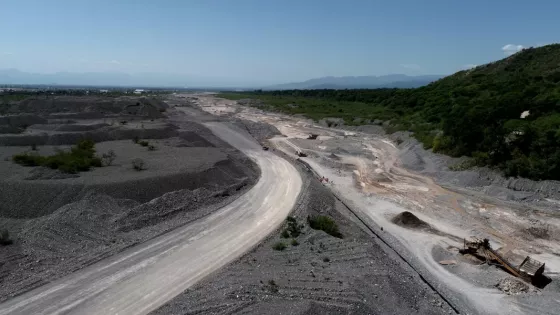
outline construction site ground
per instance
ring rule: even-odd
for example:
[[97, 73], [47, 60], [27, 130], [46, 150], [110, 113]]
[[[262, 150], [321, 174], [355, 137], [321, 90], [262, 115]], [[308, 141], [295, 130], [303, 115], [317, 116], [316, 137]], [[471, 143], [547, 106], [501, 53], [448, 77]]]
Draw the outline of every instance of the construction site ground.
[[[254, 107], [241, 106], [237, 102], [216, 98], [211, 95], [191, 95], [191, 102], [211, 114], [273, 125], [282, 135], [269, 140], [270, 147], [281, 151], [295, 161], [297, 151], [304, 152], [308, 157], [299, 157], [299, 161], [307, 164], [320, 177], [328, 178], [328, 183], [322, 183], [354, 212], [357, 218], [391, 248], [454, 307], [462, 313], [499, 314], [556, 314], [560, 306], [560, 287], [558, 283], [560, 268], [560, 219], [558, 182], [532, 182], [524, 180], [502, 178], [495, 172], [483, 169], [460, 171], [451, 171], [448, 167], [461, 161], [427, 151], [406, 133], [385, 135], [379, 126], [330, 128], [321, 122], [264, 111]], [[465, 240], [473, 237], [490, 238], [492, 247], [516, 266], [527, 256], [546, 263], [545, 273], [552, 281], [544, 287], [538, 288], [527, 284], [494, 265], [489, 265], [477, 258], [459, 254]], [[403, 219], [403, 213], [408, 211], [422, 223]], [[208, 280], [208, 286], [229, 271], [224, 271], [214, 280]], [[250, 262], [242, 260], [227, 270]], [[258, 247], [257, 252], [268, 248], [270, 244]], [[318, 134], [317, 139], [307, 139], [310, 134]], [[277, 257], [285, 253], [273, 253]]]

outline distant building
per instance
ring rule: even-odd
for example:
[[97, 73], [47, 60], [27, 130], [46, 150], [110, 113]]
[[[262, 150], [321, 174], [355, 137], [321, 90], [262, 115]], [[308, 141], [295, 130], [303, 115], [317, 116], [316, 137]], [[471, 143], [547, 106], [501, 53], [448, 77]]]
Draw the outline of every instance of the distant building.
[[143, 89], [137, 89], [132, 93], [137, 94], [141, 94], [145, 93], [145, 90]]
[[102, 89], [98, 91], [101, 93], [107, 93], [110, 91], [106, 89]]

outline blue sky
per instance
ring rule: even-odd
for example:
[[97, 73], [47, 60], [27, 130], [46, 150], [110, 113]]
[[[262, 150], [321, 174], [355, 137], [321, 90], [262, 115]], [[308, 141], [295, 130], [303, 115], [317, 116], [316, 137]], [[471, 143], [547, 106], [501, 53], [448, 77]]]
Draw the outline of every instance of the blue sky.
[[560, 19], [560, 1], [554, 0], [484, 0], [385, 0], [348, 0], [342, 1], [320, 0], [149, 0], [94, 0], [0, 0], [0, 68], [15, 68], [23, 71], [45, 73], [64, 71], [78, 72], [103, 71], [134, 73], [150, 72], [184, 74], [224, 79], [240, 83], [279, 83], [325, 76], [370, 75], [401, 73], [412, 75], [427, 74], [450, 74], [470, 65], [481, 64], [503, 58], [506, 54], [503, 49], [508, 44], [512, 52], [519, 46], [537, 46], [559, 41]]

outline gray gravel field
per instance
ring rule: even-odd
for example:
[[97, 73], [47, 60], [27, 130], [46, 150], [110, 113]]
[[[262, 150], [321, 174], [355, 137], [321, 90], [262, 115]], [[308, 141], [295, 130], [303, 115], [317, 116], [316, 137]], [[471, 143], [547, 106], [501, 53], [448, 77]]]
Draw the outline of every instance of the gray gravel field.
[[[218, 138], [207, 128], [185, 117], [164, 139], [146, 139], [157, 148], [152, 152], [130, 140], [98, 142], [95, 147], [98, 155], [113, 150], [117, 156], [112, 165], [77, 174], [67, 174], [41, 167], [24, 167], [11, 162], [11, 155], [31, 150], [29, 146], [0, 146], [0, 229], [7, 229], [14, 244], [0, 247], [0, 302], [81, 269], [106, 257], [110, 257], [138, 243], [142, 243], [166, 232], [208, 215], [244, 194], [259, 179], [260, 171], [252, 161], [243, 154]], [[55, 149], [69, 149], [68, 145], [50, 146], [37, 145], [37, 153], [44, 155], [54, 154]], [[131, 161], [136, 158], [144, 159], [146, 169], [140, 172], [132, 169]], [[10, 118], [5, 121], [18, 125], [38, 118], [22, 116], [23, 118]], [[145, 132], [137, 121], [126, 128]], [[164, 126], [168, 124], [148, 121], [145, 125]], [[75, 129], [91, 130], [87, 127], [71, 127]], [[89, 121], [81, 126], [92, 125]]]

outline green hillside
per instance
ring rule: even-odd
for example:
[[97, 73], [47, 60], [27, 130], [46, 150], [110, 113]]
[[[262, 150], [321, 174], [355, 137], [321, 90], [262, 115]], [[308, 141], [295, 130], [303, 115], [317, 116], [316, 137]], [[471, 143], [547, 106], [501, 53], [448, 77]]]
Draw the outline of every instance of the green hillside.
[[[490, 165], [504, 170], [506, 175], [527, 177], [535, 179], [560, 179], [560, 43], [537, 48], [530, 48], [502, 60], [449, 76], [427, 86], [415, 89], [335, 90], [298, 90], [225, 94], [221, 96], [232, 99], [259, 98], [273, 109], [292, 114], [304, 114], [311, 118], [338, 117], [344, 118], [346, 124], [365, 124], [375, 120], [390, 121], [388, 131], [405, 130], [413, 131], [416, 137], [428, 148], [454, 156], [466, 155], [474, 157], [473, 162], [479, 165]], [[529, 115], [522, 119], [520, 115], [527, 110]]]

